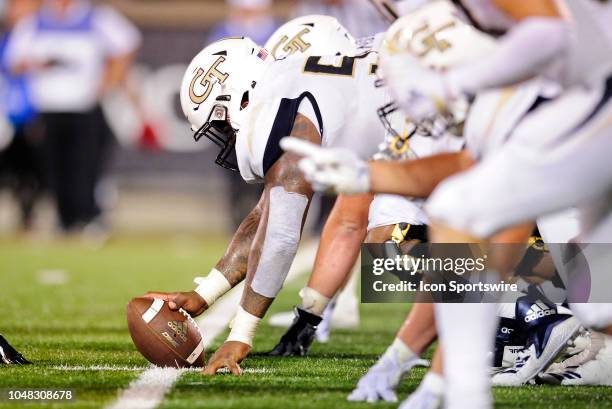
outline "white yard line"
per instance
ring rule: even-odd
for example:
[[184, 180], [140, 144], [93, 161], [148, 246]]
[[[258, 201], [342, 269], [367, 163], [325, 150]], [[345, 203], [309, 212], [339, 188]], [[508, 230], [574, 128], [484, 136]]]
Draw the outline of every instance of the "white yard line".
[[[151, 366], [147, 367], [139, 366], [129, 366], [97, 365], [92, 365], [88, 366], [84, 365], [71, 366], [67, 365], [52, 366], [51, 369], [61, 371], [90, 371], [94, 372], [99, 371], [122, 372], [139, 372], [155, 368]], [[242, 373], [268, 373], [272, 371], [267, 368], [245, 368]], [[184, 372], [200, 372], [204, 368], [198, 367], [184, 369]], [[220, 373], [229, 373], [226, 367], [217, 371]]]
[[[146, 370], [125, 389], [120, 392], [117, 400], [104, 409], [153, 409], [157, 407], [186, 370], [182, 369], [153, 367]], [[241, 283], [218, 301], [212, 308], [195, 321], [201, 327], [204, 338], [204, 343], [207, 348], [212, 344], [217, 336], [224, 332], [228, 324], [233, 317], [239, 304], [244, 285]], [[318, 246], [318, 242], [314, 240], [303, 244], [297, 254], [287, 277], [286, 282], [296, 279], [310, 270], [313, 264]], [[261, 369], [244, 370], [245, 373], [259, 373], [266, 372], [265, 368]]]
[[166, 394], [178, 380], [185, 371], [184, 369], [168, 368], [159, 368], [155, 367], [145, 371], [125, 389], [121, 391], [117, 400], [105, 408], [110, 409], [152, 409], [157, 407], [163, 400]]
[[53, 366], [52, 369], [56, 370], [65, 371], [143, 371], [151, 368], [150, 367], [134, 366], [124, 366], [102, 365], [92, 365], [88, 366], [84, 365], [71, 366], [67, 365], [61, 365], [57, 366]]

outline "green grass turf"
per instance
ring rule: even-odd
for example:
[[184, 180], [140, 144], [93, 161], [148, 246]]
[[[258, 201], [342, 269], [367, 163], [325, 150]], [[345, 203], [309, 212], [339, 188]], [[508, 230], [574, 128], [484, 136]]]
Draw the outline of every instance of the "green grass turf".
[[[22, 405], [28, 408], [99, 408], [112, 401], [120, 390], [138, 375], [138, 371], [66, 371], [55, 368], [60, 365], [77, 366], [101, 365], [122, 366], [147, 366], [146, 362], [133, 348], [125, 324], [124, 308], [129, 299], [148, 290], [189, 289], [194, 276], [208, 271], [224, 248], [225, 238], [147, 237], [116, 238], [97, 251], [73, 241], [35, 243], [21, 239], [0, 239], [0, 331], [37, 365], [28, 367], [0, 367], [0, 388], [68, 388], [76, 390], [77, 398], [75, 403], [37, 404]], [[406, 305], [390, 304], [386, 305], [361, 305], [362, 321], [359, 331], [335, 331], [329, 344], [315, 344], [309, 358], [274, 359], [263, 356], [277, 341], [283, 331], [263, 324], [258, 334], [253, 356], [244, 363], [243, 368], [266, 369], [264, 373], [247, 373], [238, 379], [226, 374], [207, 379], [194, 372], [185, 374], [163, 402], [162, 408], [352, 408], [396, 408], [397, 404], [356, 404], [346, 402], [345, 398], [357, 381], [392, 339], [407, 310]], [[569, 408], [612, 407], [612, 388], [523, 387], [495, 390], [496, 408]], [[286, 286], [271, 312], [287, 310], [297, 301], [297, 291], [303, 283], [303, 278]], [[37, 278], [40, 270], [59, 269], [66, 271], [69, 279], [66, 284], [52, 286], [40, 284]], [[401, 385], [400, 397], [415, 389], [425, 370], [416, 368]], [[0, 408], [14, 408], [21, 405], [0, 402]], [[215, 346], [224, 340], [220, 335]]]

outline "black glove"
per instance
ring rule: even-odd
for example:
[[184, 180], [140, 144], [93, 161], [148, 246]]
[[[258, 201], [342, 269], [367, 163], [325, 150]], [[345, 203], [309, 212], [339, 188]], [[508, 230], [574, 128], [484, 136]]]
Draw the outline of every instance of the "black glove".
[[295, 319], [284, 335], [282, 336], [280, 341], [269, 354], [271, 356], [306, 356], [314, 339], [318, 324], [322, 321], [322, 317], [316, 315], [299, 308], [295, 307], [294, 311], [295, 315]]
[[30, 364], [32, 363], [25, 358], [9, 344], [7, 340], [0, 334], [0, 364], [19, 364], [23, 365]]

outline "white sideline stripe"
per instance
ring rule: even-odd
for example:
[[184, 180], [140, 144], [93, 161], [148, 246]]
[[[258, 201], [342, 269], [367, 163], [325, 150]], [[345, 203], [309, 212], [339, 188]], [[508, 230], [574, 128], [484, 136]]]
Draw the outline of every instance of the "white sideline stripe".
[[[154, 367], [145, 371], [125, 389], [120, 393], [117, 401], [110, 405], [104, 409], [154, 409], [162, 402], [164, 397], [187, 369], [161, 368]], [[207, 349], [214, 341], [216, 337], [224, 331], [238, 308], [244, 284], [243, 282], [229, 292], [213, 305], [209, 311], [195, 319], [202, 331], [204, 345]], [[314, 240], [303, 243], [295, 257], [286, 279], [286, 283], [295, 279], [306, 273], [311, 269], [318, 247], [318, 240]], [[245, 369], [244, 373], [259, 373], [266, 372], [264, 367], [261, 372], [256, 369]]]

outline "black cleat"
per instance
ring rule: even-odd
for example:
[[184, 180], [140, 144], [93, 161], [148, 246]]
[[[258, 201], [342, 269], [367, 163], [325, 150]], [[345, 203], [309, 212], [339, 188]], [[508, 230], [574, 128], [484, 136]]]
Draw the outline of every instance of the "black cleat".
[[27, 359], [12, 347], [4, 337], [0, 334], [0, 364], [14, 364], [23, 365], [32, 364]]
[[318, 324], [322, 321], [322, 317], [316, 315], [296, 307], [294, 308], [295, 319], [284, 335], [282, 336], [280, 341], [269, 354], [271, 356], [306, 356], [315, 338], [315, 334]]

